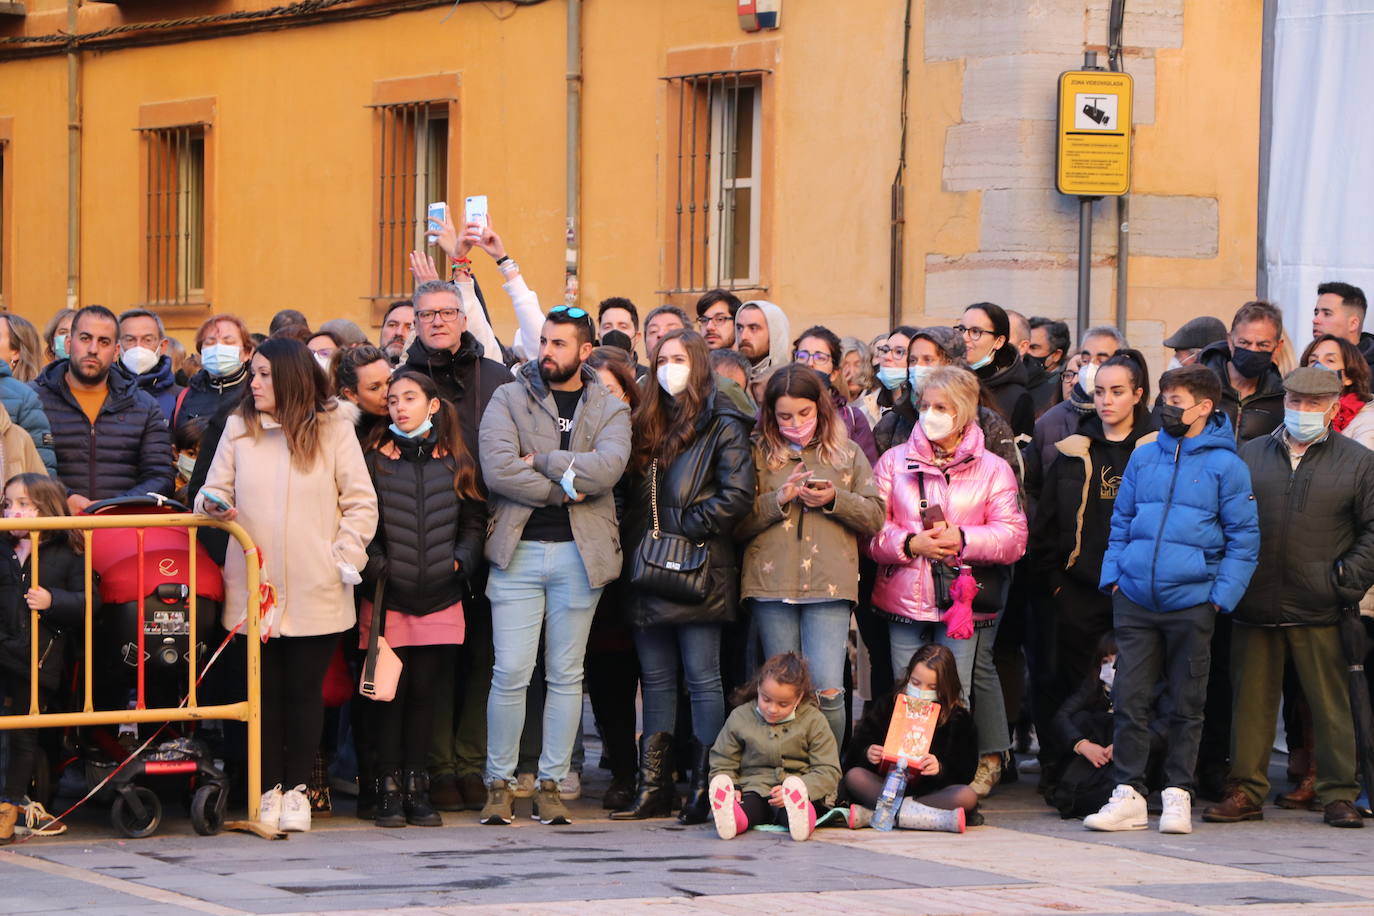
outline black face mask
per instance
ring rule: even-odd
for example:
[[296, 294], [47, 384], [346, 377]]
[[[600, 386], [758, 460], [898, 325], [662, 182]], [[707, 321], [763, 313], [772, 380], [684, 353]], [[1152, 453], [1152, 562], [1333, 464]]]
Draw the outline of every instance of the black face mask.
[[1183, 414], [1189, 409], [1165, 404], [1158, 407], [1158, 418], [1160, 422], [1161, 429], [1176, 439], [1185, 437], [1190, 428], [1191, 424], [1183, 420]]
[[1253, 350], [1237, 347], [1232, 350], [1231, 364], [1242, 376], [1248, 379], [1258, 378], [1269, 368], [1272, 363], [1273, 356], [1272, 352]]
[[1046, 367], [1047, 357], [1027, 354], [1023, 357], [1023, 361], [1032, 374], [1040, 373], [1042, 374], [1046, 372]]

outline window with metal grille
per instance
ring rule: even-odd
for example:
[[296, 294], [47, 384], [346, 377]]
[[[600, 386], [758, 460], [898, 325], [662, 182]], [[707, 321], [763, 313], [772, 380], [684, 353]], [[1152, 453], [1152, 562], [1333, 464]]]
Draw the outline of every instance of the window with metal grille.
[[668, 293], [701, 291], [713, 288], [758, 288], [761, 282], [760, 255], [763, 78], [768, 71], [747, 69], [668, 77], [671, 129], [677, 135], [669, 156], [674, 156], [675, 171], [668, 179], [673, 182], [667, 257]]
[[[379, 119], [378, 137], [377, 216], [377, 258], [373, 298], [393, 298], [409, 296], [412, 284], [407, 257], [411, 250], [427, 250], [444, 274], [445, 255], [439, 247], [426, 242], [428, 204], [448, 200], [449, 103], [445, 102], [416, 102], [373, 106]], [[462, 210], [453, 210], [450, 201], [450, 216], [461, 225]]]
[[185, 125], [142, 129], [146, 159], [145, 242], [145, 302], [149, 304], [181, 304], [204, 301], [205, 295], [205, 125]]

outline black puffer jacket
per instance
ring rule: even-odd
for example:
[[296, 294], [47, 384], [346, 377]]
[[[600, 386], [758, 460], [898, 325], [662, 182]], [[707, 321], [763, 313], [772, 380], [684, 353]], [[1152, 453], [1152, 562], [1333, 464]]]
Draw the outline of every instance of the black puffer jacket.
[[1231, 353], [1228, 341], [1222, 340], [1208, 346], [1199, 354], [1197, 362], [1212, 370], [1220, 379], [1222, 390], [1222, 402], [1219, 406], [1231, 421], [1238, 445], [1267, 435], [1282, 425], [1284, 418], [1284, 391], [1281, 375], [1277, 367], [1271, 364], [1260, 377], [1254, 394], [1242, 398], [1231, 384], [1228, 368]]
[[417, 338], [408, 350], [403, 368], [416, 371], [432, 378], [438, 387], [440, 397], [454, 405], [458, 414], [464, 442], [475, 459], [480, 460], [478, 434], [482, 417], [493, 394], [497, 388], [515, 379], [502, 363], [484, 358], [482, 346], [473, 335], [464, 331], [457, 352], [431, 349]]
[[[749, 438], [754, 419], [738, 410], [726, 396], [713, 390], [708, 409], [697, 420], [697, 435], [692, 444], [667, 467], [659, 467], [658, 502], [661, 530], [708, 543], [710, 572], [706, 601], [699, 605], [685, 605], [629, 588], [635, 625], [641, 628], [660, 625], [733, 621], [738, 603], [739, 579], [738, 557], [733, 538], [734, 525], [751, 511], [755, 494], [755, 471]], [[631, 476], [622, 538], [626, 557], [632, 557], [641, 540], [651, 535], [653, 525], [650, 480], [647, 473]]]
[[980, 369], [974, 371], [983, 386], [993, 398], [998, 410], [1007, 421], [1016, 436], [1032, 436], [1035, 423], [1034, 403], [1027, 387], [1029, 375], [1019, 353], [1013, 347], [1007, 346], [997, 351], [992, 362]]
[[111, 373], [118, 376], [126, 383], [135, 385], [152, 396], [157, 402], [165, 420], [170, 427], [176, 403], [183, 388], [175, 382], [174, 374], [171, 368], [171, 359], [167, 356], [161, 356], [153, 368], [142, 374], [134, 375], [119, 359], [112, 365]]
[[174, 481], [170, 435], [157, 400], [111, 373], [108, 377], [108, 394], [93, 426], [69, 389], [67, 377], [68, 360], [59, 360], [49, 365], [33, 383], [51, 425], [58, 464], [58, 477], [70, 491], [95, 501], [118, 496], [154, 494], [172, 495]]
[[1259, 563], [1234, 614], [1237, 623], [1256, 625], [1329, 625], [1339, 622], [1341, 608], [1355, 606], [1374, 583], [1374, 452], [1335, 432], [1308, 447], [1295, 472], [1291, 467], [1289, 452], [1282, 430], [1243, 445], [1239, 454], [1250, 471], [1261, 534]]
[[[41, 660], [40, 686], [47, 690], [57, 689], [63, 661], [61, 646], [50, 645], [63, 631], [70, 631], [78, 640], [84, 620], [85, 604], [84, 559], [72, 550], [64, 533], [40, 543], [40, 564], [39, 585], [52, 594], [52, 605], [40, 613], [39, 655]], [[0, 537], [0, 670], [21, 678], [29, 677], [31, 658], [31, 616], [23, 597], [32, 585], [30, 558], [21, 564], [15, 552], [15, 541], [7, 534]]]
[[454, 462], [450, 457], [434, 458], [435, 435], [432, 430], [426, 437], [412, 439], [388, 433], [385, 441], [396, 445], [400, 455], [392, 459], [376, 448], [365, 455], [378, 500], [379, 530], [368, 548], [370, 574], [377, 575], [383, 556], [387, 570], [386, 607], [412, 615], [425, 615], [444, 609], [464, 597], [466, 580], [480, 568], [488, 512], [484, 501], [458, 498], [454, 490]]
[[178, 429], [192, 419], [203, 418], [207, 424], [223, 407], [236, 405], [247, 388], [249, 364], [245, 363], [240, 369], [223, 377], [212, 376], [207, 370], [201, 369], [189, 378], [186, 393], [179, 408], [174, 407], [174, 424]]
[[1116, 494], [1130, 456], [1138, 445], [1154, 441], [1155, 437], [1148, 417], [1139, 421], [1124, 441], [1107, 440], [1100, 417], [1095, 412], [1083, 417], [1077, 433], [1057, 442], [1057, 456], [1045, 476], [1028, 543], [1028, 555], [1037, 572], [1054, 588], [1063, 574], [1094, 590], [1099, 586], [1102, 562], [1108, 543]]

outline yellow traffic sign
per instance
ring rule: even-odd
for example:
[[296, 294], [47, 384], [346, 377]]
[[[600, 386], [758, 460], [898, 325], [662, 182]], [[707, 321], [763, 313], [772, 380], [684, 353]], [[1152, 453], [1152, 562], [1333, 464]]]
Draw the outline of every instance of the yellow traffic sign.
[[1123, 72], [1085, 70], [1064, 72], [1059, 79], [1059, 108], [1056, 186], [1061, 194], [1094, 197], [1124, 195], [1129, 191], [1130, 175], [1133, 79]]

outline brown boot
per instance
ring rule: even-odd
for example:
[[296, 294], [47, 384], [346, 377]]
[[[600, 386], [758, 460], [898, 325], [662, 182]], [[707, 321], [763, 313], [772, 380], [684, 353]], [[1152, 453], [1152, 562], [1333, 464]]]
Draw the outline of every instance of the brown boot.
[[1317, 810], [1322, 806], [1318, 805], [1315, 789], [1315, 765], [1302, 779], [1296, 788], [1279, 796], [1276, 800], [1276, 805], [1281, 808], [1292, 810]]
[[7, 845], [13, 841], [15, 827], [19, 813], [18, 807], [8, 802], [0, 802], [0, 846]]
[[1206, 807], [1202, 815], [1204, 821], [1218, 823], [1232, 823], [1249, 820], [1262, 820], [1264, 816], [1261, 806], [1253, 801], [1239, 789], [1233, 789], [1222, 802]]
[[1339, 800], [1326, 805], [1324, 809], [1324, 822], [1332, 827], [1359, 828], [1364, 827], [1362, 818], [1359, 812], [1351, 802], [1346, 800]]

